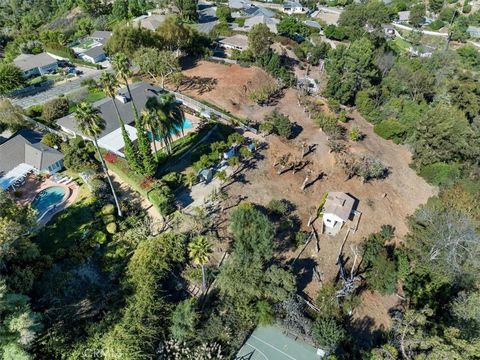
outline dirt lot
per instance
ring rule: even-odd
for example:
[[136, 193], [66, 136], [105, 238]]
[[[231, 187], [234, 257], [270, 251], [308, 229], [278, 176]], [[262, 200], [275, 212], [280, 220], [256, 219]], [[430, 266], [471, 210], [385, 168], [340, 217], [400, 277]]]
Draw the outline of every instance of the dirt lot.
[[[392, 224], [396, 229], [397, 242], [407, 233], [406, 217], [435, 193], [436, 189], [417, 176], [409, 166], [411, 155], [406, 148], [383, 139], [374, 134], [373, 127], [358, 114], [353, 112], [353, 120], [344, 125], [348, 128], [356, 124], [365, 136], [363, 140], [358, 142], [350, 142], [350, 151], [357, 154], [367, 153], [379, 159], [389, 167], [390, 175], [384, 180], [377, 180], [364, 184], [361, 179], [355, 178], [345, 181], [345, 172], [336, 165], [333, 154], [329, 153], [326, 136], [310, 119], [298, 103], [296, 91], [289, 89], [276, 107], [298, 124], [301, 131], [294, 140], [284, 141], [272, 135], [267, 138], [268, 148], [262, 152], [264, 158], [256, 163], [255, 168], [246, 172], [243, 180], [235, 183], [227, 188], [231, 197], [246, 196], [248, 201], [265, 205], [272, 199], [287, 199], [296, 205], [295, 213], [302, 222], [302, 228], [306, 229], [309, 216], [315, 212], [324, 193], [331, 191], [342, 191], [350, 194], [358, 200], [358, 209], [362, 214], [358, 229], [355, 233], [350, 233], [344, 248], [346, 258], [352, 259], [352, 248], [359, 247], [364, 237], [379, 230], [382, 224]], [[189, 76], [215, 77], [218, 83], [211, 92], [200, 94], [194, 91], [186, 93], [205, 100], [227, 109], [237, 116], [250, 118], [259, 121], [275, 107], [259, 107], [245, 101], [245, 87], [256, 86], [269, 77], [262, 70], [255, 68], [246, 69], [240, 67], [201, 62], [198, 66], [185, 72]], [[320, 251], [317, 252], [315, 242], [311, 242], [295, 264], [295, 270], [300, 280], [300, 286], [305, 293], [313, 298], [320, 284], [319, 280], [314, 279], [312, 270], [316, 265], [324, 280], [333, 280], [339, 271], [336, 261], [347, 228], [353, 224], [347, 224], [336, 237], [320, 236]], [[316, 150], [305, 158], [312, 163], [306, 167], [316, 174], [325, 172], [327, 176], [315, 182], [303, 192], [300, 188], [305, 177], [305, 171], [300, 171], [294, 174], [290, 171], [279, 176], [273, 166], [277, 157], [287, 153], [299, 157], [300, 151], [297, 144], [301, 141], [317, 145]], [[388, 327], [390, 319], [387, 312], [396, 302], [396, 297], [382, 297], [377, 294], [368, 292], [362, 295], [363, 302], [354, 315], [359, 319], [370, 317], [374, 327]], [[299, 251], [291, 250], [280, 254], [288, 260], [297, 256]], [[320, 222], [316, 222], [315, 227], [320, 228]]]

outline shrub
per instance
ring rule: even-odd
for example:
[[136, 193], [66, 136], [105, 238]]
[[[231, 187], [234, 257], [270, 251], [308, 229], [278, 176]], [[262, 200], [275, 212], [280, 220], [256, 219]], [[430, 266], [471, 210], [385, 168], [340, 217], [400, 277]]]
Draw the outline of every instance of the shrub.
[[434, 163], [435, 164], [428, 165], [421, 168], [419, 174], [422, 177], [428, 182], [434, 185], [441, 186], [449, 185], [453, 183], [456, 179], [460, 177], [460, 172], [458, 164]]
[[279, 87], [275, 84], [266, 84], [256, 89], [253, 89], [249, 92], [248, 96], [250, 100], [262, 105], [264, 104], [279, 91]]
[[101, 210], [102, 215], [113, 215], [115, 211], [115, 208], [113, 204], [107, 204], [103, 206]]
[[[279, 113], [276, 108], [269, 116], [265, 118], [264, 124], [269, 123], [271, 124], [271, 128], [273, 132], [277, 135], [287, 139], [291, 138], [293, 131], [293, 124], [290, 120], [289, 117], [283, 114]], [[267, 128], [268, 130], [268, 125]]]
[[177, 188], [183, 185], [185, 180], [184, 181], [185, 176], [184, 174], [177, 172], [170, 172], [162, 177], [161, 180], [163, 182], [173, 189]]
[[383, 138], [392, 140], [396, 143], [400, 143], [404, 141], [406, 134], [407, 130], [405, 126], [397, 120], [393, 119], [387, 119], [382, 121], [374, 126], [374, 132]]
[[335, 117], [328, 115], [324, 113], [320, 113], [314, 120], [314, 121], [322, 130], [329, 137], [333, 139], [338, 139], [342, 138], [342, 127], [338, 123], [337, 119]]
[[267, 205], [267, 208], [270, 213], [280, 216], [287, 214], [288, 210], [288, 206], [285, 201], [280, 200], [276, 199], [272, 199]]
[[306, 241], [308, 237], [308, 234], [305, 232], [300, 231], [295, 234], [294, 241], [295, 247], [297, 247], [297, 248], [305, 244]]
[[43, 111], [43, 105], [31, 105], [26, 111], [26, 115], [29, 117], [33, 118], [37, 118], [41, 116]]
[[171, 190], [168, 186], [165, 185], [154, 189], [149, 192], [148, 197], [150, 201], [158, 210], [162, 216], [167, 216], [175, 211], [174, 200], [174, 196]]
[[117, 224], [114, 222], [110, 222], [112, 223], [107, 224], [106, 229], [106, 231], [110, 234], [115, 234], [117, 231]]
[[440, 29], [444, 26], [444, 22], [442, 20], [438, 19], [436, 19], [429, 25], [430, 29], [436, 31]]
[[115, 220], [115, 215], [111, 214], [113, 215], [107, 215], [103, 216], [102, 220], [104, 224], [108, 224], [114, 222]]
[[53, 122], [52, 121], [67, 115], [69, 112], [69, 104], [68, 100], [64, 97], [58, 97], [60, 98], [53, 99], [44, 104], [43, 109], [42, 115], [43, 119], [49, 122]]
[[152, 176], [145, 176], [140, 183], [140, 188], [146, 190], [144, 189], [149, 189], [152, 187], [155, 180]]
[[352, 127], [350, 130], [348, 135], [350, 140], [355, 141], [356, 141], [360, 140], [362, 135], [358, 127], [356, 126], [352, 126]]
[[86, 78], [81, 81], [81, 86], [83, 87], [87, 87], [89, 91], [94, 91], [99, 89], [99, 86], [95, 79], [91, 78]]
[[58, 135], [54, 133], [46, 133], [42, 138], [41, 142], [46, 145], [53, 148], [54, 146], [58, 147], [60, 146], [62, 142], [62, 138]]
[[93, 241], [101, 245], [105, 243], [107, 239], [106, 234], [102, 231], [96, 231], [93, 236]]

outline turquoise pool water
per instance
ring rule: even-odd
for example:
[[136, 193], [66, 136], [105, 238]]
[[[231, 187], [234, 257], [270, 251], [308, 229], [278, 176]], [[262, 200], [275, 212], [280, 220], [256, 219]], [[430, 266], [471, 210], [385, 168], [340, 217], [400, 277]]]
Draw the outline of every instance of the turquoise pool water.
[[58, 186], [53, 186], [45, 189], [38, 193], [32, 203], [32, 207], [37, 211], [37, 215], [41, 216], [50, 206], [61, 203], [65, 195], [65, 188]]
[[[189, 129], [193, 127], [193, 126], [190, 120], [186, 119], [185, 120], [183, 124], [183, 131], [184, 130]], [[175, 127], [175, 128], [171, 133], [172, 135], [177, 133], [181, 132], [182, 128], [182, 127]], [[156, 137], [156, 141], [161, 141], [162, 139], [163, 138], [157, 135]], [[151, 132], [148, 132], [148, 136], [150, 141], [152, 140], [152, 136]]]

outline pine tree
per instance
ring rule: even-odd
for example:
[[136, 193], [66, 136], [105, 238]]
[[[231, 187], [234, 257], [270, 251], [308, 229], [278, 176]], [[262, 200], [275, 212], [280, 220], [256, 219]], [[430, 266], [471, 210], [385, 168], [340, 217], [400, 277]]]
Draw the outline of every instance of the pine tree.
[[129, 167], [133, 170], [138, 173], [143, 173], [143, 165], [137, 148], [128, 135], [124, 124], [122, 122], [121, 127], [122, 136], [124, 141], [124, 153], [128, 163]]

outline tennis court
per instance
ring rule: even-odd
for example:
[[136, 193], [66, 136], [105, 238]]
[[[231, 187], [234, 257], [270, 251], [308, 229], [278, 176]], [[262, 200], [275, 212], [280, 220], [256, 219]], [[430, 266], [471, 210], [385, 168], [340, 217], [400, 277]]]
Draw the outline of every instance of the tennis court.
[[257, 327], [257, 328], [248, 339], [236, 356], [235, 360], [318, 360], [322, 358], [317, 353], [317, 349], [299, 340], [296, 340], [283, 334], [280, 328], [273, 326]]

